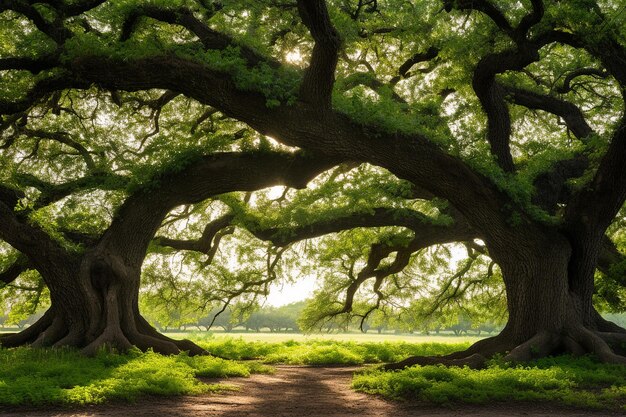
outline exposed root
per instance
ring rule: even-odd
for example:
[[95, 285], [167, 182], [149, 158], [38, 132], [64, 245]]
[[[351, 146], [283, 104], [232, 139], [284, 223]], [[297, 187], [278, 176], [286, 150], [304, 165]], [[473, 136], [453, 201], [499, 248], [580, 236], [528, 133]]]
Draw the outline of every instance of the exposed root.
[[596, 332], [596, 334], [606, 342], [612, 349], [615, 353], [626, 357], [626, 334], [622, 333], [604, 332]]
[[104, 332], [96, 339], [81, 350], [81, 352], [87, 356], [94, 356], [102, 349], [113, 349], [123, 353], [133, 347], [132, 345], [117, 326], [106, 327]]
[[399, 362], [383, 365], [382, 369], [387, 370], [397, 370], [416, 365], [435, 365], [442, 364], [440, 365], [461, 367], [466, 366], [473, 369], [480, 369], [484, 367], [486, 359], [483, 355], [478, 354], [474, 354], [464, 358], [454, 359], [449, 359], [444, 357], [424, 356], [417, 356], [411, 357]]
[[140, 331], [141, 333], [156, 339], [162, 340], [162, 341], [174, 344], [179, 350], [187, 352], [190, 356], [203, 355], [209, 355], [210, 353], [193, 342], [187, 339], [177, 340], [170, 338], [160, 333], [145, 320], [141, 315], [137, 315], [137, 327], [136, 331]]
[[596, 355], [600, 361], [605, 363], [622, 364], [626, 364], [626, 357], [616, 354], [605, 340], [595, 333], [581, 326], [578, 326], [571, 330], [572, 337], [584, 348], [590, 353]]
[[0, 336], [0, 344], [4, 347], [16, 347], [34, 342], [40, 335], [43, 332], [53, 323], [54, 314], [50, 308], [41, 318], [32, 325], [19, 333], [13, 333]]
[[60, 316], [55, 316], [50, 326], [39, 335], [36, 340], [32, 343], [32, 347], [38, 348], [39, 347], [47, 347], [51, 346], [64, 337], [68, 332], [68, 330], [63, 320]]
[[564, 351], [567, 352], [576, 357], [585, 355], [587, 352], [581, 345], [572, 338], [568, 336], [564, 336], [562, 341], [563, 345]]
[[432, 365], [439, 364], [447, 366], [467, 366], [474, 369], [479, 369], [485, 366], [486, 361], [498, 353], [506, 354], [504, 360], [510, 362], [525, 362], [553, 355], [567, 353], [577, 356], [592, 354], [604, 363], [626, 364], [626, 356], [622, 356], [623, 351], [626, 350], [626, 333], [594, 332], [581, 326], [564, 329], [561, 333], [546, 331], [541, 331], [523, 343], [513, 346], [505, 334], [478, 341], [465, 351], [455, 353], [444, 356], [433, 356], [427, 357], [421, 356], [411, 357], [399, 362], [383, 365], [384, 370], [396, 370], [415, 365]]
[[551, 332], [543, 331], [538, 333], [533, 337], [527, 341], [519, 345], [509, 352], [505, 357], [505, 361], [520, 362], [525, 362], [530, 360], [547, 356], [554, 352], [561, 343], [562, 341], [561, 337]]
[[490, 357], [497, 353], [499, 353], [507, 351], [514, 347], [510, 342], [505, 333], [501, 333], [501, 334], [480, 340], [471, 345], [468, 349], [443, 356], [446, 359], [460, 359], [468, 357], [475, 354], [479, 354], [486, 357]]
[[593, 313], [593, 321], [595, 322], [595, 326], [596, 330], [601, 332], [616, 333], [626, 334], [626, 329], [614, 323], [603, 318], [598, 312], [594, 310]]

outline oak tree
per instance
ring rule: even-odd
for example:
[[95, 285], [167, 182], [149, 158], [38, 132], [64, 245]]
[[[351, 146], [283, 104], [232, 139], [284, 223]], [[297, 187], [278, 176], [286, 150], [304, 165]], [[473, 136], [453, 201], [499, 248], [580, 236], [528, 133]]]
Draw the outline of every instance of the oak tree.
[[[50, 293], [51, 307], [39, 321], [21, 333], [1, 338], [3, 345], [81, 346], [88, 354], [106, 343], [122, 349], [131, 345], [165, 352], [202, 351], [191, 343], [169, 340], [150, 327], [138, 312], [138, 296], [142, 265], [151, 244], [210, 255], [213, 248], [233, 226], [272, 244], [274, 258], [268, 257], [269, 272], [284, 246], [344, 230], [374, 228], [365, 261], [345, 264], [350, 273], [341, 306], [327, 314], [351, 312], [355, 293], [368, 281], [381, 300], [381, 287], [415, 262], [415, 254], [432, 245], [465, 241], [470, 259], [487, 255], [500, 270], [506, 293], [508, 321], [501, 333], [445, 358], [412, 358], [400, 364], [441, 362], [477, 366], [494, 353], [507, 352], [507, 359], [523, 360], [556, 352], [593, 353], [606, 362], [626, 363], [620, 351], [626, 330], [601, 318], [593, 304], [597, 269], [605, 275], [603, 301], [617, 296], [624, 281], [623, 255], [607, 233], [616, 235], [626, 194], [626, 115], [626, 42], [625, 7], [616, 1], [389, 0], [207, 1], [3, 0], [0, 4], [2, 175], [0, 191], [0, 238], [15, 250], [1, 280], [11, 282], [27, 270], [37, 270]], [[273, 215], [266, 209], [261, 219], [245, 211], [246, 197], [224, 200], [229, 209], [209, 220], [199, 240], [155, 235], [175, 210], [234, 192], [251, 191], [274, 185], [302, 188], [324, 171], [350, 179], [348, 172], [366, 164], [376, 170], [352, 180], [366, 182], [385, 169], [382, 181], [363, 188], [374, 192], [362, 207], [347, 185], [336, 193], [352, 202], [322, 216]], [[242, 294], [273, 279], [269, 276], [246, 280], [229, 295]]]

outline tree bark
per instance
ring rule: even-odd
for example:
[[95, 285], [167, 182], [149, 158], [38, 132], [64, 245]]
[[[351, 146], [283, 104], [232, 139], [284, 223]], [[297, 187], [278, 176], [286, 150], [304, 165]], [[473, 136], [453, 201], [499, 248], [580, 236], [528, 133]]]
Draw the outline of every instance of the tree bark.
[[621, 346], [626, 340], [626, 331], [618, 326], [603, 319], [592, 306], [592, 294], [584, 280], [590, 265], [595, 269], [597, 251], [580, 252], [580, 248], [592, 246], [592, 242], [572, 242], [558, 231], [525, 227], [509, 229], [507, 234], [508, 246], [500, 242], [490, 248], [490, 254], [500, 266], [505, 283], [509, 316], [507, 324], [499, 335], [481, 340], [466, 350], [441, 357], [412, 357], [400, 362], [386, 365], [385, 369], [397, 369], [417, 364], [423, 365], [441, 363], [452, 366], [469, 366], [475, 368], [483, 367], [487, 358], [497, 353], [506, 355], [505, 360], [520, 362], [555, 354], [568, 353], [576, 355], [593, 354], [603, 362], [626, 364]]

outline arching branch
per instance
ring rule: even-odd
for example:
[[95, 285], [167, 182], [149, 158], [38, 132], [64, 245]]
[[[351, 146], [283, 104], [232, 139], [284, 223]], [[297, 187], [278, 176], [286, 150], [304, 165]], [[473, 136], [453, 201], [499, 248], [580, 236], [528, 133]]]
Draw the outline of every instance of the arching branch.
[[[423, 233], [435, 234], [441, 229], [446, 227], [434, 224], [432, 220], [421, 213], [410, 209], [392, 208], [376, 208], [368, 213], [354, 213], [332, 219], [326, 219], [306, 225], [291, 227], [284, 227], [265, 229], [260, 228], [252, 219], [243, 219], [244, 225], [248, 224], [247, 229], [258, 239], [271, 241], [275, 246], [284, 246], [295, 242], [345, 230], [361, 227], [401, 226]], [[469, 229], [466, 223], [461, 221], [458, 226]]]
[[132, 264], [137, 264], [142, 261], [148, 246], [167, 213], [177, 206], [196, 203], [226, 192], [241, 191], [252, 191], [274, 185], [287, 185], [294, 188], [304, 188], [314, 177], [338, 163], [337, 159], [325, 158], [303, 153], [257, 152], [238, 153], [224, 152], [202, 157], [184, 169], [175, 173], [164, 173], [154, 178], [144, 187], [139, 189], [127, 199], [117, 213], [110, 227], [100, 241], [105, 248], [110, 242], [124, 250], [123, 256]]
[[439, 53], [439, 49], [434, 47], [430, 47], [426, 52], [419, 52], [415, 54], [408, 59], [399, 67], [398, 71], [398, 75], [393, 77], [390, 81], [390, 84], [393, 85], [397, 84], [401, 79], [407, 78], [411, 75], [409, 72], [413, 66], [419, 63], [428, 61], [432, 60], [437, 57]]
[[561, 99], [545, 94], [540, 94], [527, 90], [510, 86], [503, 86], [510, 100], [517, 104], [525, 107], [529, 109], [542, 110], [558, 116], [563, 119], [570, 131], [579, 139], [583, 141], [594, 132], [587, 122], [583, 113], [579, 107], [565, 100]]
[[54, 141], [68, 146], [76, 150], [83, 159], [86, 165], [89, 170], [96, 170], [96, 164], [93, 159], [91, 153], [80, 143], [73, 139], [67, 132], [59, 131], [50, 132], [48, 131], [37, 129], [33, 129], [17, 127], [16, 134], [22, 134], [26, 136]]
[[141, 18], [147, 17], [170, 24], [176, 24], [184, 27], [191, 33], [198, 37], [203, 46], [208, 50], [223, 50], [231, 46], [236, 47], [240, 50], [241, 56], [245, 59], [249, 66], [254, 66], [261, 63], [265, 63], [275, 68], [281, 65], [272, 59], [264, 56], [258, 53], [253, 49], [245, 45], [238, 43], [229, 36], [214, 30], [195, 17], [191, 10], [184, 8], [180, 8], [174, 9], [151, 5], [141, 5], [132, 10], [129, 14], [122, 27], [121, 40], [123, 41], [130, 38]]
[[226, 214], [212, 221], [206, 225], [200, 238], [195, 240], [190, 240], [172, 239], [164, 237], [156, 237], [154, 242], [162, 246], [167, 246], [179, 250], [188, 250], [208, 254], [214, 253], [213, 249], [217, 247], [218, 239], [222, 237], [224, 230], [230, 227], [235, 216], [232, 214]]
[[33, 5], [32, 2], [21, 0], [4, 0], [0, 5], [0, 12], [7, 10], [11, 10], [20, 14], [31, 20], [38, 30], [47, 35], [58, 44], [62, 44], [68, 39], [73, 36], [73, 33], [63, 25], [63, 21], [61, 19], [57, 19], [52, 22], [48, 22]]
[[593, 68], [582, 68], [569, 72], [565, 77], [561, 86], [555, 89], [558, 93], [565, 94], [572, 90], [572, 81], [577, 78], [583, 76], [591, 76], [597, 78], [601, 78], [606, 79], [610, 74], [605, 70]]
[[62, 199], [78, 191], [94, 189], [107, 190], [111, 191], [118, 190], [122, 190], [129, 184], [129, 178], [119, 175], [108, 173], [96, 173], [72, 180], [65, 183], [55, 184], [44, 181], [32, 175], [24, 174], [19, 175], [16, 179], [21, 186], [33, 187], [42, 192], [34, 203], [34, 208], [40, 208], [46, 206]]

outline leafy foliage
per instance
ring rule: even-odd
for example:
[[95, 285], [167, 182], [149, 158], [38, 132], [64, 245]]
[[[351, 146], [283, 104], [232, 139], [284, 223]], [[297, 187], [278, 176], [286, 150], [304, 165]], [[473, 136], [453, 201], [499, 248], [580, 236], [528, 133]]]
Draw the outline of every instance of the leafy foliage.
[[591, 408], [624, 409], [626, 400], [624, 389], [625, 380], [621, 366], [600, 364], [591, 358], [575, 358], [565, 356], [545, 359], [523, 366], [515, 366], [494, 361], [484, 370], [472, 370], [468, 368], [448, 368], [441, 366], [417, 366], [396, 372], [385, 372], [374, 369], [366, 370], [354, 376], [353, 386], [356, 390], [397, 399], [414, 399], [432, 403], [445, 405], [465, 403], [476, 404], [511, 401], [536, 401], [553, 402], [573, 406]]

